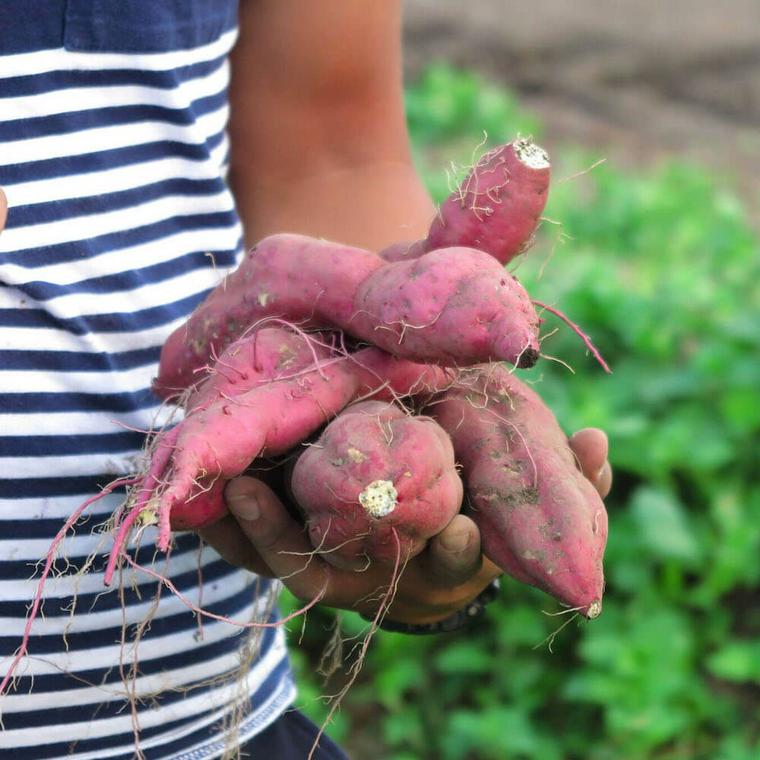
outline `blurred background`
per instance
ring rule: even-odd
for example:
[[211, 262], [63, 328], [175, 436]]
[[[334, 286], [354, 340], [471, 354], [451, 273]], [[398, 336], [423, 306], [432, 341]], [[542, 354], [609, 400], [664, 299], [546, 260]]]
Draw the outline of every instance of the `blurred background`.
[[522, 104], [540, 116], [548, 143], [567, 140], [604, 153], [612, 162], [633, 166], [674, 155], [696, 159], [723, 172], [730, 169], [746, 179], [760, 176], [760, 4], [755, 0], [725, 0], [719, 3], [700, 0], [532, 0], [527, 4], [500, 0], [473, 0], [466, 4], [449, 0], [406, 0], [406, 46], [407, 76], [413, 80], [431, 61], [442, 60], [484, 74], [512, 89]]
[[[608, 431], [616, 480], [607, 504], [610, 522], [604, 613], [594, 622], [573, 621], [548, 645], [546, 640], [565, 618], [547, 616], [561, 608], [546, 595], [508, 580], [482, 623], [465, 634], [423, 638], [381, 633], [374, 638], [360, 675], [328, 730], [358, 760], [677, 760], [757, 760], [760, 756], [760, 129], [760, 4], [756, 0], [700, 1], [533, 0], [522, 4], [493, 0], [408, 0], [406, 38], [407, 111], [418, 165], [437, 201], [448, 193], [450, 162], [469, 163], [485, 132], [489, 144], [511, 140], [517, 133], [534, 135], [553, 157], [555, 183], [537, 245], [517, 262], [516, 271], [534, 296], [561, 308], [589, 332], [615, 371], [606, 376], [563, 325], [543, 346], [573, 368], [547, 361], [527, 375], [569, 431], [592, 424]], [[291, 625], [294, 661], [299, 672], [300, 706], [319, 722], [330, 708], [325, 696], [340, 691], [351, 665], [355, 640], [343, 645], [342, 666], [327, 681], [312, 675], [335, 632], [336, 616], [323, 610]], [[345, 613], [338, 620], [343, 637], [362, 636], [367, 624]]]

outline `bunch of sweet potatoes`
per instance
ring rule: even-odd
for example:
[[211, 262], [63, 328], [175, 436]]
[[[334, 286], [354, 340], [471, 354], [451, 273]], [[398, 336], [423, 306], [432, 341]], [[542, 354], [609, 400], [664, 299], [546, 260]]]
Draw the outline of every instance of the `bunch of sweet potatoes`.
[[[183, 407], [182, 422], [151, 437], [148, 467], [133, 480], [128, 499], [119, 513], [105, 580], [110, 583], [136, 524], [157, 523], [160, 549], [167, 550], [174, 530], [200, 529], [225, 516], [225, 483], [264, 461], [287, 471], [289, 493], [316, 550], [335, 565], [360, 571], [369, 563], [397, 563], [415, 555], [463, 509], [479, 524], [485, 554], [514, 579], [537, 586], [591, 619], [600, 613], [603, 588], [602, 558], [607, 534], [607, 516], [599, 495], [580, 473], [565, 436], [539, 396], [516, 378], [511, 367], [530, 368], [540, 359], [539, 319], [529, 294], [503, 266], [530, 245], [547, 198], [550, 170], [548, 156], [530, 140], [518, 140], [487, 152], [441, 208], [424, 240], [401, 242], [378, 253], [288, 233], [263, 239], [164, 344], [154, 390], [159, 397]], [[43, 577], [29, 624], [37, 612]]]
[[479, 524], [485, 554], [516, 579], [539, 587], [591, 618], [600, 612], [603, 587], [602, 558], [608, 528], [602, 499], [579, 472], [565, 436], [537, 394], [520, 382], [505, 364], [528, 369], [539, 359], [539, 319], [528, 293], [503, 266], [530, 245], [547, 198], [551, 165], [545, 152], [529, 140], [518, 140], [487, 152], [440, 209], [425, 239], [395, 244], [378, 253], [296, 235], [278, 235], [262, 240], [165, 343], [154, 390], [160, 397], [183, 404], [185, 417], [177, 426], [154, 437], [151, 464], [132, 491], [130, 504], [123, 514], [109, 565], [108, 582], [137, 517], [159, 523], [159, 548], [168, 548], [172, 530], [200, 529], [225, 515], [223, 486], [258, 460], [287, 459], [291, 494], [315, 548], [334, 564], [351, 568], [413, 556], [463, 508]]

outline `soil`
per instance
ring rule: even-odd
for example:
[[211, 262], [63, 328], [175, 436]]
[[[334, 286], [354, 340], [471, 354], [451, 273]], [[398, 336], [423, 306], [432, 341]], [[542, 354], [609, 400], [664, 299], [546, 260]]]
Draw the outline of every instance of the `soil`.
[[443, 59], [474, 69], [513, 88], [524, 105], [539, 116], [545, 127], [544, 141], [550, 150], [563, 142], [585, 145], [616, 164], [636, 165], [674, 156], [689, 158], [738, 179], [756, 223], [760, 218], [760, 2], [756, 0], [730, 0], [720, 3], [702, 0], [533, 0], [529, 4], [498, 0], [407, 0], [405, 7], [406, 75], [412, 77], [431, 61]]

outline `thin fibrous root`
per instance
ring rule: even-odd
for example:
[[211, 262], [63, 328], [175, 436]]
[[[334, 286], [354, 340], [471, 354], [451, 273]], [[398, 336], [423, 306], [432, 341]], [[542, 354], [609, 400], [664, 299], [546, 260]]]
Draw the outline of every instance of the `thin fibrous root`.
[[562, 312], [537, 299], [531, 299], [534, 304], [563, 320], [582, 340], [587, 348], [602, 367], [606, 373], [611, 374], [612, 372], [610, 368], [603, 358], [598, 350], [593, 344], [587, 334], [582, 331], [578, 325], [571, 320]]
[[152, 458], [149, 470], [144, 477], [139, 481], [140, 485], [134, 505], [120, 524], [114, 540], [104, 576], [104, 585], [110, 586], [117, 564], [120, 555], [124, 552], [130, 531], [150, 500], [167, 467], [180, 430], [180, 424], [161, 436]]
[[533, 650], [536, 650], [545, 644], [546, 644], [550, 653], [554, 653], [552, 647], [555, 640], [559, 633], [576, 619], [580, 613], [576, 612], [554, 631], [551, 633], [544, 639], [533, 647]]
[[53, 539], [49, 548], [45, 564], [39, 579], [30, 610], [27, 617], [22, 641], [13, 658], [0, 685], [0, 696], [5, 694], [13, 680], [16, 669], [23, 658], [27, 655], [32, 626], [39, 612], [43, 599], [44, 586], [52, 570], [58, 548], [65, 538], [67, 533], [71, 530], [88, 507], [110, 493], [117, 488], [136, 484], [140, 480], [136, 478], [120, 478], [103, 487], [99, 493], [83, 502], [69, 517]]
[[355, 682], [359, 674], [371, 641], [392, 603], [396, 593], [401, 573], [401, 543], [396, 529], [392, 527], [392, 532], [396, 545], [396, 557], [392, 574], [387, 591], [373, 618], [368, 631], [364, 638], [358, 655], [350, 671], [350, 678], [343, 688], [333, 697], [331, 707], [319, 730], [308, 755], [307, 760], [312, 760], [318, 748], [321, 737], [341, 704], [343, 699]]

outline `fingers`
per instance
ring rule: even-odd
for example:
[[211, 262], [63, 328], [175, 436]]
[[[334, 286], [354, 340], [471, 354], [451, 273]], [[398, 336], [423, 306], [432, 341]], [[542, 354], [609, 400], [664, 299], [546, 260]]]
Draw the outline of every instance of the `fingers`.
[[482, 556], [480, 534], [477, 526], [469, 517], [460, 514], [455, 516], [445, 529], [430, 540], [427, 552], [425, 569], [432, 581], [447, 587], [460, 586], [473, 581], [483, 586], [503, 573], [494, 563]]
[[606, 434], [602, 430], [595, 428], [586, 428], [578, 431], [570, 437], [569, 443], [577, 458], [582, 472], [588, 479], [592, 480], [597, 476], [607, 460], [608, 452], [608, 442]]
[[441, 532], [430, 540], [428, 551], [428, 567], [433, 578], [440, 579], [442, 584], [457, 585], [465, 582], [478, 573], [482, 564], [480, 536], [477, 526], [470, 518], [460, 514], [455, 516]]
[[0, 233], [4, 229], [7, 216], [7, 199], [1, 187], [0, 189]]
[[598, 475], [596, 480], [592, 482], [597, 489], [601, 497], [604, 498], [608, 495], [611, 489], [613, 478], [612, 469], [610, 463], [606, 461]]
[[234, 517], [228, 515], [210, 526], [197, 531], [203, 541], [215, 549], [220, 556], [231, 565], [249, 570], [262, 576], [273, 577], [273, 573], [253, 547], [247, 537], [241, 531], [240, 526]]
[[[366, 614], [373, 614], [387, 594], [393, 578], [393, 567], [375, 563], [360, 572], [344, 571], [330, 565], [316, 553], [303, 526], [293, 518], [274, 492], [265, 484], [253, 478], [243, 477], [230, 481], [224, 495], [231, 516], [202, 531], [202, 535], [232, 562], [256, 569], [262, 564], [267, 568], [267, 573], [280, 578], [293, 594], [305, 601], [319, 600], [330, 606], [358, 609]], [[493, 563], [480, 557], [480, 534], [473, 521], [462, 515], [457, 515], [442, 533], [432, 539], [427, 550], [404, 566], [389, 614], [392, 618], [407, 622], [430, 622], [447, 616], [464, 605], [501, 572]]]
[[604, 431], [596, 428], [586, 428], [575, 433], [569, 440], [570, 446], [577, 458], [579, 467], [585, 476], [595, 487], [602, 497], [608, 496], [612, 482], [612, 472], [610, 464], [607, 460], [608, 454], [608, 440]]
[[230, 482], [225, 491], [226, 503], [242, 534], [241, 539], [249, 543], [256, 554], [270, 570], [273, 575], [281, 579], [293, 594], [304, 600], [311, 600], [322, 594], [326, 602], [329, 595], [332, 572], [323, 560], [315, 554], [304, 528], [292, 518], [283, 504], [270, 488], [254, 478], [241, 477]]

